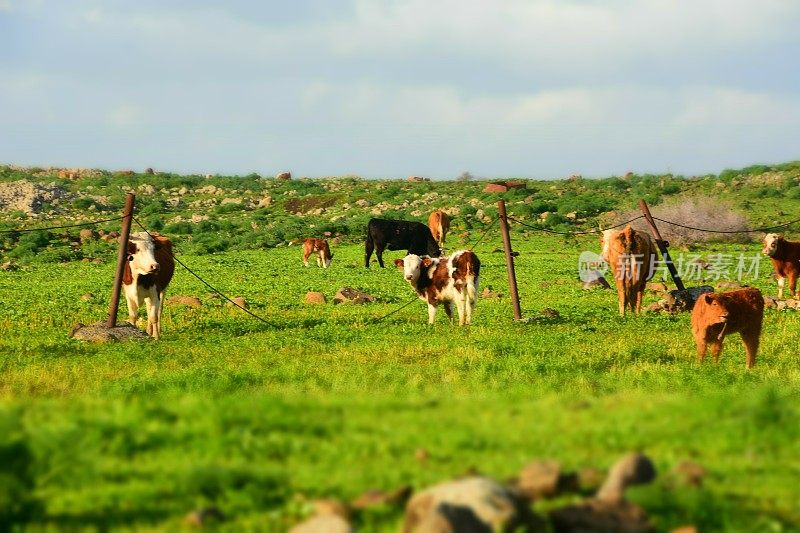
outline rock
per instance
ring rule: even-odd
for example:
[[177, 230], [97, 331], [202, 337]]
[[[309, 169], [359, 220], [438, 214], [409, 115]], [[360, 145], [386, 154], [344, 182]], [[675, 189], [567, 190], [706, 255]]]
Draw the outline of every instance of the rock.
[[202, 305], [201, 301], [196, 297], [180, 295], [177, 295], [170, 297], [166, 300], [166, 304], [171, 305], [185, 305], [194, 308], [200, 308]]
[[683, 461], [674, 468], [674, 472], [686, 486], [698, 487], [702, 486], [703, 480], [707, 474], [707, 470], [698, 464], [688, 461]]
[[273, 200], [271, 196], [264, 196], [266, 197], [261, 198], [257, 206], [259, 208], [264, 208], [272, 206]]
[[0, 265], [0, 270], [9, 271], [15, 271], [19, 269], [19, 267], [17, 264], [10, 261], [7, 261]]
[[293, 527], [288, 531], [292, 533], [351, 533], [355, 531], [351, 526], [348, 521], [339, 516], [331, 514], [325, 514], [312, 517]]
[[790, 309], [798, 309], [799, 306], [800, 308], [800, 300], [794, 299], [788, 299], [784, 302], [786, 302], [786, 307]]
[[154, 169], [150, 167], [149, 167], [145, 170], [145, 174], [152, 175], [156, 174], [155, 173]]
[[663, 282], [650, 282], [646, 284], [646, 290], [658, 293], [668, 292], [669, 290], [668, 286]]
[[90, 262], [93, 264], [98, 264], [96, 265], [103, 264], [104, 264], [104, 260], [102, 258], [98, 257], [96, 258], [95, 258]]
[[492, 193], [501, 193], [506, 192], [511, 189], [518, 188], [524, 188], [527, 186], [523, 183], [511, 181], [505, 181], [503, 182], [497, 182], [489, 183], [484, 187], [483, 192]]
[[699, 528], [698, 530], [697, 526], [691, 525], [687, 525], [685, 526], [681, 526], [677, 528], [672, 529], [669, 533], [699, 533]]
[[10, 210], [16, 210], [21, 211], [28, 215], [39, 213], [45, 203], [55, 203], [67, 194], [64, 189], [58, 187], [53, 184], [47, 185], [39, 183], [35, 183], [25, 180], [20, 180], [16, 181], [0, 183], [0, 211]]
[[483, 477], [469, 477], [442, 483], [415, 494], [410, 500], [406, 507], [403, 531], [407, 533], [417, 532], [421, 533], [450, 531], [454, 532], [513, 531], [517, 528], [524, 530], [533, 526], [534, 519], [524, 502], [516, 493], [493, 480]]
[[663, 304], [659, 302], [656, 302], [649, 305], [645, 308], [645, 312], [648, 313], [656, 313], [660, 312], [665, 310], [664, 309]]
[[503, 294], [495, 292], [490, 288], [492, 287], [485, 287], [481, 293], [481, 298], [488, 299], [498, 299], [502, 298]]
[[286, 181], [291, 180], [292, 177], [290, 172], [286, 171], [287, 172], [282, 172], [278, 173], [274, 178], [278, 180], [282, 180]]
[[80, 230], [79, 235], [80, 240], [82, 243], [90, 241], [98, 238], [98, 233], [92, 229], [86, 228]]
[[655, 530], [648, 520], [646, 513], [640, 506], [627, 502], [610, 502], [602, 500], [591, 499], [582, 503], [553, 510], [550, 514], [554, 533], [614, 532], [621, 533], [649, 533]]
[[426, 182], [431, 180], [428, 178], [423, 177], [419, 176], [409, 176], [407, 179], [408, 182]]
[[563, 473], [559, 461], [535, 461], [526, 465], [521, 471], [515, 486], [522, 495], [531, 500], [554, 497], [566, 490], [577, 488], [577, 477], [575, 473]]
[[[361, 304], [375, 302], [376, 298], [369, 294], [349, 287], [345, 287], [339, 289], [333, 299], [333, 304], [339, 304], [345, 302], [350, 302], [356, 304]], [[313, 303], [308, 301], [308, 294], [307, 296], [307, 303]], [[320, 303], [325, 303], [324, 301]]]
[[78, 324], [70, 331], [69, 336], [76, 339], [91, 342], [108, 342], [120, 340], [141, 339], [148, 339], [150, 338], [146, 333], [127, 322], [118, 322], [116, 326], [112, 328], [107, 328], [104, 320], [90, 325]]
[[234, 204], [238, 205], [242, 203], [242, 199], [240, 198], [224, 198], [220, 203], [220, 205], [225, 205]]
[[626, 455], [617, 461], [611, 469], [604, 483], [597, 493], [596, 498], [600, 500], [615, 502], [624, 500], [624, 491], [629, 486], [648, 483], [655, 479], [656, 475], [655, 467], [651, 460], [643, 454], [634, 452]]
[[682, 291], [678, 290], [673, 290], [666, 294], [662, 300], [662, 304], [665, 310], [674, 313], [692, 310], [695, 302], [702, 294], [714, 292], [713, 287], [705, 285], [703, 286], [688, 288]]
[[338, 516], [346, 520], [349, 520], [350, 511], [344, 503], [335, 499], [319, 499], [313, 501], [312, 505], [314, 509], [314, 514], [318, 516], [323, 515], [333, 515]]
[[410, 485], [405, 485], [395, 490], [389, 492], [381, 490], [370, 490], [362, 494], [350, 503], [354, 509], [362, 509], [379, 506], [396, 505], [402, 505], [406, 503], [411, 496], [413, 490]]
[[80, 300], [83, 301], [89, 301], [93, 299], [94, 299], [95, 296], [91, 293], [86, 293], [82, 295], [81, 294]]
[[776, 303], [776, 307], [779, 311], [783, 310], [787, 308], [787, 305], [785, 300], [778, 300]]
[[768, 296], [764, 296], [764, 301], [766, 309], [767, 308], [777, 308], [777, 303], [776, 299]]
[[423, 448], [419, 448], [415, 450], [414, 454], [414, 458], [419, 462], [426, 462], [429, 458], [429, 453], [427, 449]]
[[225, 518], [221, 510], [216, 507], [212, 506], [202, 508], [192, 511], [185, 516], [184, 521], [185, 524], [192, 527], [203, 527], [215, 522], [222, 522]]
[[598, 287], [605, 289], [611, 288], [610, 284], [605, 278], [603, 274], [599, 271], [590, 271], [582, 275], [583, 282], [582, 287], [585, 290], [589, 290]]
[[243, 297], [235, 297], [231, 299], [232, 304], [238, 307], [246, 309], [249, 307], [246, 301]]
[[577, 480], [579, 490], [583, 492], [595, 493], [600, 487], [604, 481], [605, 475], [602, 470], [595, 468], [585, 468], [578, 471]]
[[724, 280], [716, 283], [716, 288], [722, 290], [735, 290], [740, 289], [744, 287], [743, 285], [737, 282], [733, 281]]
[[311, 291], [306, 294], [305, 299], [305, 303], [310, 304], [324, 304], [327, 302], [325, 294], [321, 292], [317, 292]]
[[552, 308], [546, 308], [541, 311], [541, 315], [544, 317], [551, 318], [556, 318], [560, 317], [560, 313], [556, 310]]
[[370, 204], [368, 200], [364, 199], [360, 199], [355, 202], [355, 204], [359, 207], [360, 207], [364, 208], [369, 206]]

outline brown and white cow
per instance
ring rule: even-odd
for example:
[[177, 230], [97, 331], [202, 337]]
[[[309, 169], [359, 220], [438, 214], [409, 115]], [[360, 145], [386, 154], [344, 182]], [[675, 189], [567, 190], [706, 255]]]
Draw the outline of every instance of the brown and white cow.
[[782, 235], [771, 233], [765, 236], [764, 241], [764, 247], [762, 253], [770, 257], [772, 262], [775, 273], [778, 278], [778, 297], [782, 299], [786, 277], [789, 281], [789, 289], [792, 296], [796, 296], [796, 287], [798, 278], [800, 275], [800, 242], [787, 241]]
[[330, 266], [333, 256], [331, 252], [327, 241], [323, 239], [311, 238], [304, 239], [303, 248], [303, 261], [305, 266], [309, 267], [308, 260], [312, 254], [318, 254], [316, 259], [318, 266], [325, 268]]
[[617, 288], [620, 315], [624, 316], [627, 307], [633, 312], [640, 313], [642, 300], [647, 280], [653, 275], [653, 263], [656, 258], [656, 246], [652, 238], [648, 233], [634, 230], [629, 225], [622, 230], [605, 230], [602, 234], [601, 240], [602, 256], [613, 272]]
[[428, 303], [429, 324], [433, 325], [438, 305], [443, 304], [448, 318], [452, 318], [452, 304], [455, 303], [459, 318], [459, 325], [471, 324], [472, 313], [475, 306], [479, 282], [480, 262], [476, 254], [471, 251], [465, 250], [456, 252], [449, 257], [435, 258], [410, 254], [404, 258], [395, 260], [396, 266], [404, 271], [404, 276], [420, 298]]
[[446, 236], [449, 230], [450, 222], [450, 218], [444, 211], [436, 210], [429, 216], [428, 225], [433, 236], [439, 246], [442, 253], [444, 253], [444, 248]]
[[746, 352], [746, 365], [748, 369], [754, 366], [759, 345], [763, 319], [764, 301], [760, 291], [754, 288], [745, 289], [717, 294], [704, 294], [699, 297], [693, 308], [691, 319], [692, 329], [696, 344], [699, 362], [704, 360], [707, 348], [710, 345], [714, 361], [718, 362], [725, 336], [734, 333], [740, 333]]
[[174, 274], [174, 260], [172, 256], [172, 243], [168, 238], [155, 233], [139, 232], [131, 235], [128, 244], [128, 260], [125, 265], [123, 277], [123, 286], [129, 312], [129, 322], [135, 326], [138, 319], [138, 311], [143, 301], [146, 305], [148, 321], [147, 326], [147, 333], [156, 339], [160, 339], [162, 307], [166, 288]]

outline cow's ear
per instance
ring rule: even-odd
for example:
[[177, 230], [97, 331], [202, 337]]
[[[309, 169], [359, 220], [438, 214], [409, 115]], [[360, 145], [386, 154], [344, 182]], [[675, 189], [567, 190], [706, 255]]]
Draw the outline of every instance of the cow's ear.
[[403, 259], [396, 259], [395, 258], [394, 263], [398, 268], [402, 268], [404, 267], [404, 263]]
[[127, 250], [128, 254], [135, 254], [136, 252], [136, 246], [134, 243], [130, 242], [128, 242], [128, 245]]
[[433, 260], [431, 258], [427, 257], [425, 257], [422, 261], [422, 263], [423, 267], [428, 268], [433, 264]]
[[705, 294], [704, 297], [705, 301], [707, 304], [711, 304], [713, 301], [713, 297], [709, 294]]

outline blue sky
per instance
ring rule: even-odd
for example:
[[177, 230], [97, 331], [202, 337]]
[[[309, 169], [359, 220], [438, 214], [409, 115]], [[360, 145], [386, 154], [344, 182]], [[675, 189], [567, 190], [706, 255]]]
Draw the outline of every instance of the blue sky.
[[361, 175], [367, 177], [404, 177], [411, 174], [450, 179], [467, 170], [477, 176], [563, 177], [573, 174], [605, 176], [629, 171], [695, 174], [765, 162], [800, 159], [800, 2], [793, 0], [672, 0], [386, 1], [179, 1], [0, 0], [0, 163], [167, 170], [206, 173], [272, 173], [288, 169], [298, 176]]

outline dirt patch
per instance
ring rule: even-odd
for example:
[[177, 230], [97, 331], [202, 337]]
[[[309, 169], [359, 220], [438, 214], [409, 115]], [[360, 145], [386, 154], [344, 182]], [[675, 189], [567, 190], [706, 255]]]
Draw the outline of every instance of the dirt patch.
[[339, 198], [338, 196], [309, 196], [311, 197], [299, 198], [292, 198], [285, 201], [284, 206], [286, 211], [295, 214], [300, 214], [317, 209], [326, 209], [333, 206], [338, 202]]

